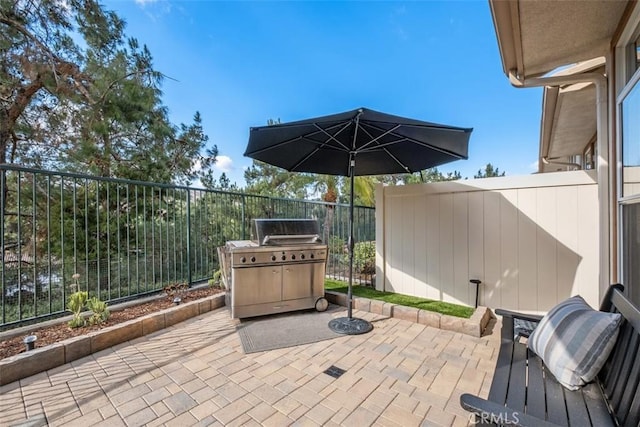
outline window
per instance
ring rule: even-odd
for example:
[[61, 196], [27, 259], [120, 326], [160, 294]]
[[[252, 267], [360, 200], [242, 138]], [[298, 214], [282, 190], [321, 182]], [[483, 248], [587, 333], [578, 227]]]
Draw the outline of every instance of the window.
[[637, 82], [622, 102], [621, 107], [622, 151], [622, 195], [625, 197], [640, 194], [640, 86]]
[[632, 302], [640, 307], [640, 287], [631, 285], [639, 283], [640, 279], [640, 203], [622, 205], [622, 216], [624, 233], [622, 233], [623, 267], [623, 282], [627, 292]]
[[625, 48], [625, 63], [626, 75], [624, 79], [625, 83], [629, 82], [634, 73], [640, 68], [640, 35], [634, 38]]
[[620, 39], [616, 56], [617, 69], [614, 82], [617, 96], [616, 117], [618, 151], [617, 160], [619, 165], [618, 174], [618, 210], [619, 220], [618, 231], [619, 265], [620, 279], [625, 286], [625, 292], [635, 304], [640, 304], [640, 233], [640, 8], [636, 8], [629, 20]]
[[631, 55], [633, 59], [629, 62], [634, 65], [634, 71], [640, 68], [640, 36], [636, 38], [636, 39], [631, 45], [631, 51], [632, 49]]
[[595, 169], [596, 151], [596, 145], [592, 141], [587, 147], [584, 152], [583, 161], [583, 169], [588, 170]]

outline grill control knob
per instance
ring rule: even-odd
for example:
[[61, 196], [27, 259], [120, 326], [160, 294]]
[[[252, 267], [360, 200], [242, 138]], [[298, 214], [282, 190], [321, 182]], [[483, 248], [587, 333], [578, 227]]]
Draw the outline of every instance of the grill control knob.
[[283, 261], [286, 260], [286, 256], [283, 254], [281, 258]]
[[300, 257], [301, 259], [305, 259], [305, 255], [303, 254], [301, 254]]
[[294, 260], [295, 260], [296, 256], [293, 254], [292, 256], [291, 254], [291, 259]]
[[271, 261], [275, 261], [276, 260], [276, 256], [274, 255], [271, 256]]
[[245, 263], [246, 262], [246, 258], [245, 257], [241, 257], [240, 259], [241, 263]]
[[256, 257], [254, 256], [251, 257], [251, 262], [255, 262], [256, 261]]
[[310, 255], [310, 259], [311, 257], [313, 259], [315, 256], [312, 252]]

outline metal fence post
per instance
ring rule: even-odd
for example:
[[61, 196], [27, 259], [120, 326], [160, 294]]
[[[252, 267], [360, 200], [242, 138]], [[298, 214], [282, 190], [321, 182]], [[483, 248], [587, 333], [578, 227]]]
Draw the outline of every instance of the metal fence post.
[[187, 204], [186, 220], [187, 224], [186, 243], [187, 272], [188, 282], [189, 288], [192, 284], [192, 277], [191, 254], [191, 235], [192, 231], [191, 226], [191, 198], [190, 196], [191, 190], [187, 189]]

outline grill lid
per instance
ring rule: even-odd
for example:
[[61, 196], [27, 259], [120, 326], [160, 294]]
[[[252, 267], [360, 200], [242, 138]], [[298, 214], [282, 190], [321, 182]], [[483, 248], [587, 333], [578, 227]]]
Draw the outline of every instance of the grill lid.
[[306, 244], [311, 243], [318, 244], [322, 243], [319, 233], [319, 225], [317, 221], [312, 219], [255, 219], [254, 222], [257, 243], [261, 246], [272, 246], [296, 244]]

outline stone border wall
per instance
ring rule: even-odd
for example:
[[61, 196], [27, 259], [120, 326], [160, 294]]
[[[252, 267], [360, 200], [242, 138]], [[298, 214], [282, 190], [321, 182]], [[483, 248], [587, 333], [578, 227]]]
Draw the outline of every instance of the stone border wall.
[[[477, 307], [473, 314], [469, 319], [457, 317], [411, 307], [404, 306], [366, 298], [353, 296], [352, 299], [352, 308], [358, 310], [364, 311], [418, 323], [440, 329], [458, 332], [476, 337], [481, 337], [489, 322], [493, 317], [491, 310], [486, 307]], [[325, 295], [329, 302], [335, 304], [347, 307], [347, 294], [330, 291], [326, 291]]]

